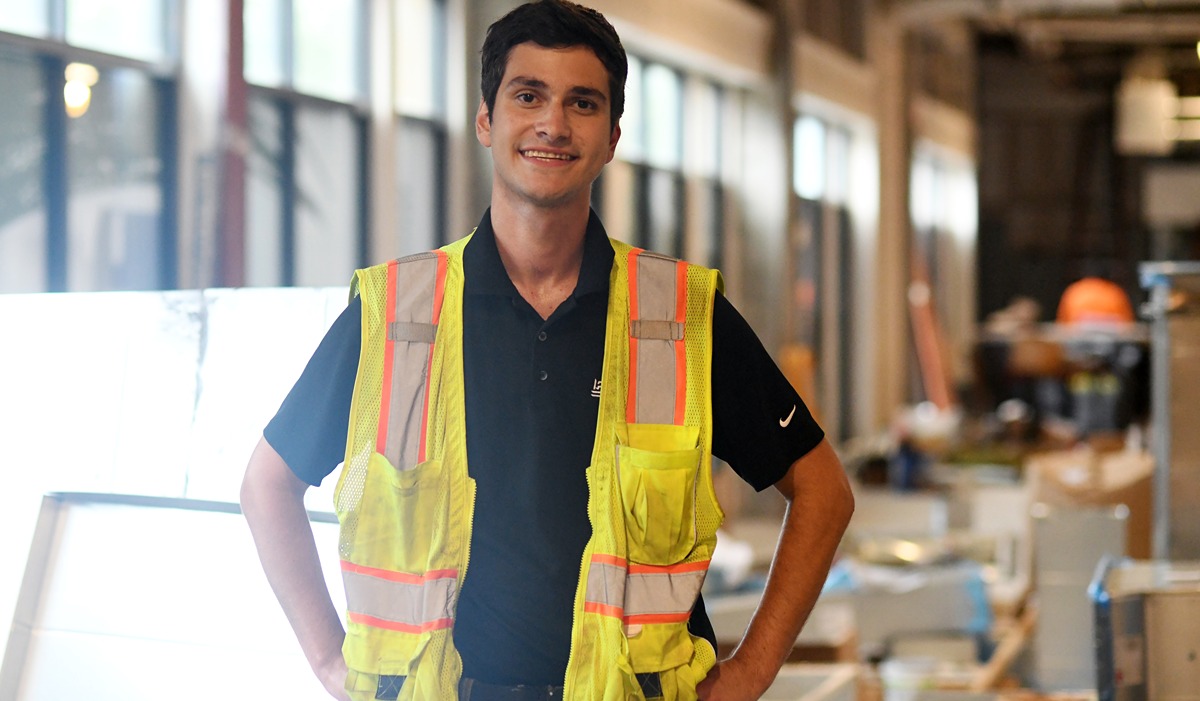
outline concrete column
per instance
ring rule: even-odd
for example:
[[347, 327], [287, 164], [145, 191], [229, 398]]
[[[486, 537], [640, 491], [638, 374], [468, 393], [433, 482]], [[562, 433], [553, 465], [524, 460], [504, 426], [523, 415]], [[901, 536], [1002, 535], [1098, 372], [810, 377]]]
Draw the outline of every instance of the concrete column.
[[245, 199], [246, 159], [250, 151], [250, 141], [248, 133], [247, 87], [243, 72], [244, 41], [242, 0], [227, 0], [228, 52], [225, 58], [225, 81], [223, 89], [221, 134], [219, 216], [216, 281], [220, 286], [237, 287], [245, 284], [245, 233], [246, 206]]
[[217, 285], [217, 257], [221, 187], [219, 175], [223, 133], [222, 114], [229, 56], [213, 59], [214, 46], [223, 51], [229, 29], [228, 15], [232, 2], [183, 2], [180, 7], [180, 41], [179, 126], [178, 159], [179, 169], [178, 260], [177, 281], [181, 288], [198, 288]]
[[874, 304], [876, 339], [872, 371], [875, 379], [874, 423], [878, 428], [888, 425], [897, 411], [908, 401], [909, 353], [911, 341], [907, 295], [911, 233], [909, 206], [909, 189], [911, 154], [911, 137], [909, 123], [909, 87], [905, 41], [906, 34], [903, 24], [884, 9], [872, 11], [868, 23], [868, 58], [878, 76], [879, 96], [877, 120], [879, 131], [880, 196], [878, 249], [876, 259], [876, 286]]
[[392, 28], [394, 24], [392, 0], [372, 0], [368, 7], [368, 44], [372, 50], [368, 60], [370, 108], [368, 129], [369, 157], [369, 180], [363, 185], [368, 187], [370, 204], [367, 254], [367, 263], [374, 263], [395, 257], [401, 248], [397, 240], [398, 226], [395, 197], [397, 182], [395, 110], [395, 50]]

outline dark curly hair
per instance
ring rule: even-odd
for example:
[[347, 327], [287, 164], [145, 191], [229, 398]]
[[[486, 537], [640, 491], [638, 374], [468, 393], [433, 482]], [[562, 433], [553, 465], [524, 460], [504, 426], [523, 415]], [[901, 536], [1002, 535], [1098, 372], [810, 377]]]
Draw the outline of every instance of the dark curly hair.
[[582, 46], [591, 49], [607, 70], [609, 81], [611, 123], [615, 127], [623, 112], [625, 83], [628, 71], [628, 61], [618, 35], [609, 22], [596, 10], [565, 0], [538, 0], [517, 7], [489, 27], [481, 51], [481, 89], [490, 119], [512, 47], [530, 41], [547, 48], [564, 48]]

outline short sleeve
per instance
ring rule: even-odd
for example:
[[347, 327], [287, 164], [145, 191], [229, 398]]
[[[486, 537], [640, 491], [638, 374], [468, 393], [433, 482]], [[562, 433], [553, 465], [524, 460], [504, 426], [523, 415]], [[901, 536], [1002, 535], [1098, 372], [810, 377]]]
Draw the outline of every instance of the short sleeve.
[[329, 329], [298, 379], [264, 430], [264, 437], [300, 479], [315, 486], [334, 470], [344, 457], [351, 401], [356, 378], [361, 344], [361, 300], [356, 296]]
[[791, 465], [818, 445], [825, 435], [802, 400], [743, 317], [723, 295], [717, 293], [714, 306], [712, 365], [713, 454], [728, 463], [743, 479], [759, 491], [773, 485], [786, 474]]

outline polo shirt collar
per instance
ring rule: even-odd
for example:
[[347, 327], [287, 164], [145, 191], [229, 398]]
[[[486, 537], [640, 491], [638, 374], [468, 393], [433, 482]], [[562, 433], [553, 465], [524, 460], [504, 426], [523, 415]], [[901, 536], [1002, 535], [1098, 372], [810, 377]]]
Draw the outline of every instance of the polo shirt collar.
[[[489, 208], [483, 215], [470, 241], [465, 248], [463, 255], [464, 274], [469, 282], [465, 293], [514, 297], [520, 296], [508, 275], [501, 260], [491, 222]], [[602, 223], [594, 210], [590, 210], [585, 234], [583, 256], [579, 277], [572, 296], [576, 298], [595, 293], [607, 294], [609, 287], [609, 278], [614, 256], [614, 252]]]

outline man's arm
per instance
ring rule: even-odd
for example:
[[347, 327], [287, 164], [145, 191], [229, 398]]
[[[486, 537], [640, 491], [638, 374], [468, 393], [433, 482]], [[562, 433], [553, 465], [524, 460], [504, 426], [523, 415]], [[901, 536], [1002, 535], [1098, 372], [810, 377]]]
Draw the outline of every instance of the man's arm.
[[287, 617], [311, 667], [326, 689], [334, 698], [350, 700], [344, 689], [346, 669], [341, 649], [345, 633], [338, 613], [332, 603], [320, 564], [313, 534], [304, 505], [304, 497], [309, 485], [297, 477], [283, 459], [265, 439], [260, 439], [250, 459], [241, 488], [241, 506], [248, 523], [268, 580]]
[[803, 624], [817, 601], [836, 551], [854, 509], [853, 496], [845, 472], [832, 448], [825, 439], [818, 446], [795, 462], [775, 486], [789, 502], [780, 537], [761, 601], [740, 644], [731, 656], [717, 665], [698, 688], [700, 698], [706, 701], [726, 701], [759, 698], [771, 684], [792, 649]]

